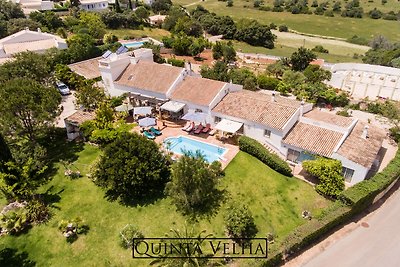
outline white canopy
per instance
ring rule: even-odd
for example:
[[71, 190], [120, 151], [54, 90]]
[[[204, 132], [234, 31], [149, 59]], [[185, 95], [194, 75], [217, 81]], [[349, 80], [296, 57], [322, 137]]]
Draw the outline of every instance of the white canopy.
[[182, 119], [185, 120], [196, 122], [201, 122], [199, 123], [205, 122], [208, 115], [206, 113], [200, 112], [189, 112], [183, 116]]
[[151, 114], [152, 110], [152, 107], [135, 107], [134, 110], [134, 115], [146, 115]]
[[169, 101], [165, 103], [160, 107], [160, 109], [165, 110], [176, 113], [177, 112], [178, 112], [184, 108], [185, 104], [173, 101]]
[[241, 123], [225, 119], [222, 119], [214, 128], [221, 131], [231, 133], [236, 133], [243, 125], [243, 123]]

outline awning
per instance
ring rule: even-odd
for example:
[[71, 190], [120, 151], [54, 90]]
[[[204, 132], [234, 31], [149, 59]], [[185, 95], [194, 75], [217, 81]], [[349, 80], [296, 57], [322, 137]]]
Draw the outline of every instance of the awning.
[[135, 107], [134, 110], [134, 115], [147, 115], [152, 113], [152, 107]]
[[241, 123], [225, 119], [222, 119], [214, 128], [221, 131], [231, 133], [236, 133], [243, 125], [243, 123]]
[[133, 109], [133, 106], [130, 104], [122, 104], [122, 105], [115, 107], [115, 110], [119, 112], [128, 111]]
[[185, 104], [173, 101], [169, 101], [165, 103], [160, 107], [160, 109], [165, 110], [176, 113], [177, 112], [178, 112], [184, 108]]
[[208, 115], [206, 113], [200, 112], [189, 112], [183, 116], [182, 119], [185, 120], [196, 122], [202, 123], [205, 122]]

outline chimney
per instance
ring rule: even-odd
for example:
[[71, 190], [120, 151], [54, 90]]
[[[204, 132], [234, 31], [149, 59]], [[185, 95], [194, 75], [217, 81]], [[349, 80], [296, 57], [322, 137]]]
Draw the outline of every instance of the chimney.
[[303, 113], [304, 106], [305, 102], [303, 99], [301, 102], [300, 110], [300, 114], [299, 117], [302, 117]]
[[366, 127], [365, 125], [361, 136], [363, 139], [367, 139], [369, 137], [368, 134], [368, 128], [369, 128], [366, 124]]
[[272, 93], [272, 99], [271, 97], [272, 102], [276, 102], [275, 94], [276, 94], [274, 90]]
[[37, 32], [40, 33], [41, 33], [41, 28], [37, 28]]

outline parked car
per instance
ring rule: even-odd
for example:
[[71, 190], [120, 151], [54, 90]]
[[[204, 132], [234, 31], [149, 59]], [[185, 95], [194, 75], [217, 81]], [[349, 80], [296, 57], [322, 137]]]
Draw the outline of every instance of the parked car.
[[71, 92], [67, 85], [62, 82], [58, 82], [57, 81], [56, 86], [59, 91], [61, 95], [67, 95], [71, 94]]

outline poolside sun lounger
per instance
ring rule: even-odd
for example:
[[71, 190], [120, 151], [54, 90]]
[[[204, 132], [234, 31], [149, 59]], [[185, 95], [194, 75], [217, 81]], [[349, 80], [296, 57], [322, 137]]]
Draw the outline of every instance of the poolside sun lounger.
[[157, 136], [162, 135], [162, 132], [158, 130], [153, 127], [151, 127], [150, 130], [151, 133]]
[[211, 126], [208, 122], [206, 125], [202, 130], [203, 133], [206, 133], [210, 131], [211, 130]]
[[200, 126], [199, 124], [194, 132], [194, 134], [200, 134], [200, 133], [203, 129], [203, 127], [201, 123]]
[[218, 130], [214, 129], [210, 131], [209, 134], [211, 136], [213, 136], [217, 131]]
[[189, 132], [193, 130], [195, 125], [194, 126], [194, 122], [192, 122], [189, 127], [185, 129], [185, 131]]
[[155, 136], [149, 132], [148, 131], [144, 131], [143, 134], [143, 135], [149, 139], [155, 139]]
[[188, 121], [185, 126], [181, 128], [183, 131], [186, 131], [188, 127], [189, 128], [191, 126], [191, 122], [189, 121]]

